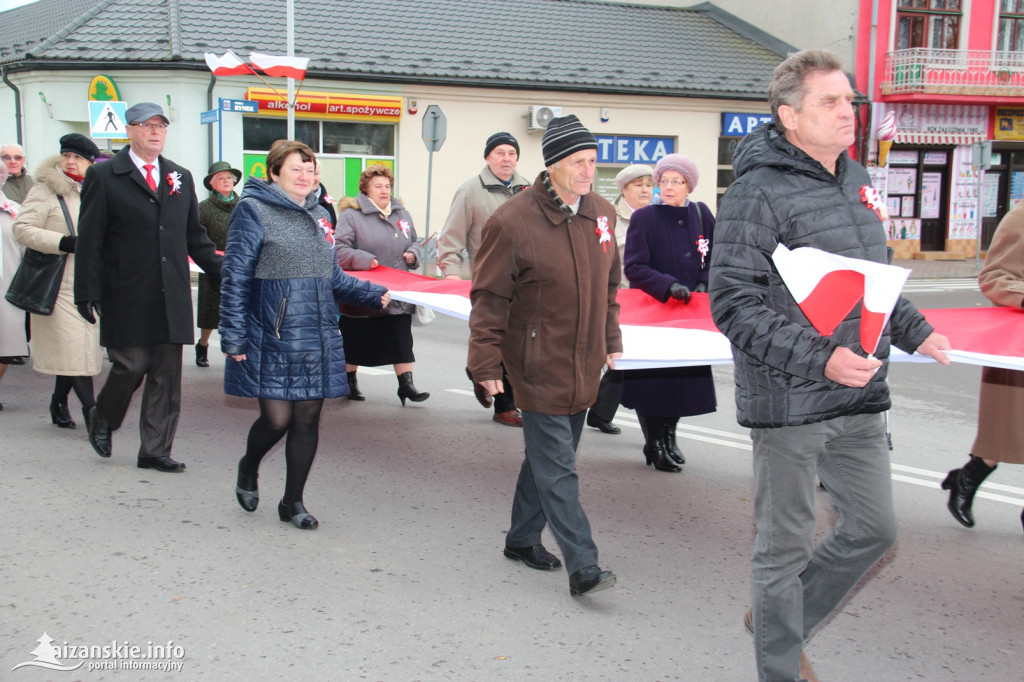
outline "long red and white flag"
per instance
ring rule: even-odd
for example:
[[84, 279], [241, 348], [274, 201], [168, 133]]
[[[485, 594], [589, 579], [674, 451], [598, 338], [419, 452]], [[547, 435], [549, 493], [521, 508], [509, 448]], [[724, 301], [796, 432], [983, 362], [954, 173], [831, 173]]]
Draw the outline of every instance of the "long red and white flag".
[[[620, 369], [632, 369], [733, 363], [731, 345], [726, 337], [718, 331], [711, 318], [708, 294], [694, 293], [688, 304], [672, 299], [663, 304], [638, 289], [624, 289], [617, 292], [624, 349], [623, 357], [615, 363]], [[941, 333], [949, 337], [953, 350], [946, 352], [951, 360], [962, 363], [1024, 370], [1024, 309], [1001, 307], [923, 310], [922, 314]], [[354, 277], [388, 287], [393, 299], [430, 307], [437, 312], [467, 321], [470, 313], [470, 282], [462, 280], [442, 280], [384, 267], [366, 271], [347, 271]], [[893, 346], [890, 361], [933, 362], [931, 358], [916, 354], [908, 355]]]
[[232, 52], [228, 51], [223, 55], [218, 57], [215, 53], [204, 53], [206, 63], [214, 75], [221, 76], [246, 75], [254, 73], [252, 68], [243, 62]]
[[309, 58], [281, 56], [273, 56], [255, 52], [251, 52], [249, 56], [251, 64], [268, 75], [275, 77], [288, 77], [300, 80], [304, 79], [308, 66]]
[[836, 255], [815, 248], [803, 247], [791, 251], [780, 243], [772, 255], [772, 259], [780, 275], [802, 311], [818, 332], [828, 337], [861, 300], [860, 344], [868, 354], [873, 354], [911, 270], [904, 268]]

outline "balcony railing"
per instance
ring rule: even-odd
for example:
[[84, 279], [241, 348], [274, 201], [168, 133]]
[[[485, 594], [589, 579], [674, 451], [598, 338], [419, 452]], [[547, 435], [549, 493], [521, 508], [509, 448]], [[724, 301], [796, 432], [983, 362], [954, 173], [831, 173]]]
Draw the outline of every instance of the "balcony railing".
[[887, 53], [884, 78], [880, 85], [882, 95], [916, 93], [979, 96], [1024, 96], [1024, 52], [1005, 52], [912, 48]]

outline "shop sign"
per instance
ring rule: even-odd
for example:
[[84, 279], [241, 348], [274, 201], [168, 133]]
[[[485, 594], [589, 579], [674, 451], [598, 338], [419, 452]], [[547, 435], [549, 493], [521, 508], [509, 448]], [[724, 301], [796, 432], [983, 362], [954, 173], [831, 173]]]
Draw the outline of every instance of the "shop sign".
[[[342, 93], [301, 91], [295, 102], [295, 118], [305, 118], [396, 123], [401, 119], [403, 99], [399, 97], [347, 94]], [[256, 101], [260, 115], [287, 116], [287, 106], [283, 97], [270, 88], [247, 88], [246, 99]]]
[[1017, 108], [997, 107], [995, 111], [996, 123], [994, 133], [994, 140], [1024, 140], [1024, 108]]
[[89, 85], [88, 93], [90, 101], [121, 101], [122, 99], [118, 88], [114, 80], [109, 76], [101, 74], [93, 77]]
[[674, 152], [675, 139], [670, 137], [609, 136], [597, 135], [598, 151], [597, 163], [620, 164], [653, 164], [665, 156]]
[[722, 131], [721, 135], [724, 137], [742, 137], [747, 135], [760, 125], [772, 122], [774, 117], [770, 114], [733, 113], [727, 112], [722, 113]]

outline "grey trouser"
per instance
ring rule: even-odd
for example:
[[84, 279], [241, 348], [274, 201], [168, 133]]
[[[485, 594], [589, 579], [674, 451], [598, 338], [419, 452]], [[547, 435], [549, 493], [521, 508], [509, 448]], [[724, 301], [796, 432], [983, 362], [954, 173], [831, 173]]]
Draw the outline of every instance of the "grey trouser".
[[181, 392], [182, 344], [158, 344], [149, 346], [116, 348], [108, 348], [108, 355], [113, 365], [97, 397], [97, 409], [113, 431], [120, 427], [135, 392], [145, 379], [139, 422], [141, 442], [138, 457], [140, 459], [170, 456], [180, 412]]
[[[798, 681], [799, 660], [804, 642], [866, 572], [896, 540], [896, 524], [892, 499], [890, 467], [882, 414], [846, 416], [804, 426], [752, 430], [755, 489], [755, 520], [757, 528], [752, 566], [752, 600], [756, 665], [761, 682]], [[838, 518], [833, 529], [818, 545], [814, 546], [816, 477], [822, 480]]]
[[586, 412], [581, 412], [571, 416], [558, 416], [522, 411], [525, 443], [525, 456], [517, 483], [511, 517], [511, 526], [506, 538], [506, 547], [526, 547], [541, 544], [541, 532], [547, 522], [562, 552], [566, 569], [570, 575], [585, 567], [597, 565], [598, 551], [592, 539], [589, 522], [579, 501], [579, 485], [575, 467], [575, 455], [584, 423]]

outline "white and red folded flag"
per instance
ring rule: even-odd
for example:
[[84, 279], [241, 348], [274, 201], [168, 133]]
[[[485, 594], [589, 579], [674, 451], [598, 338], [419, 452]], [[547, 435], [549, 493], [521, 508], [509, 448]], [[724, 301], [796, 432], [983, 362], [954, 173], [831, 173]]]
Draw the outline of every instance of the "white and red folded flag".
[[252, 68], [239, 59], [233, 52], [229, 51], [223, 55], [218, 57], [215, 53], [204, 53], [205, 60], [214, 75], [221, 76], [243, 75], [252, 74], [253, 72]]
[[809, 247], [802, 247], [791, 251], [780, 243], [771, 257], [780, 275], [804, 314], [818, 332], [828, 337], [859, 301], [863, 300], [861, 311], [860, 344], [868, 354], [873, 354], [911, 270], [900, 267], [840, 256]]
[[273, 56], [255, 52], [251, 52], [249, 56], [251, 64], [268, 75], [275, 77], [288, 77], [300, 80], [304, 79], [309, 62], [308, 58], [281, 56]]

